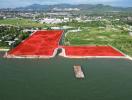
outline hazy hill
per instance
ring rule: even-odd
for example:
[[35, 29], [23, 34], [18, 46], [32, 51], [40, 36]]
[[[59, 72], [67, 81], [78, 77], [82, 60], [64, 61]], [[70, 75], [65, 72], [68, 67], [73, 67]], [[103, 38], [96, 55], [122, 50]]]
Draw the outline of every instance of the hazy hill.
[[85, 4], [71, 5], [73, 4], [63, 4], [49, 5], [48, 5], [35, 4], [31, 5], [24, 7], [15, 8], [14, 10], [19, 10], [17, 11], [22, 10], [28, 11], [29, 10], [34, 11], [38, 10], [37, 11], [41, 10], [39, 11], [46, 11], [53, 10], [55, 8], [62, 9], [62, 10], [66, 8], [77, 8], [81, 10], [97, 11], [132, 11], [132, 7], [125, 8], [121, 7], [113, 7], [108, 5], [98, 4], [97, 5]]

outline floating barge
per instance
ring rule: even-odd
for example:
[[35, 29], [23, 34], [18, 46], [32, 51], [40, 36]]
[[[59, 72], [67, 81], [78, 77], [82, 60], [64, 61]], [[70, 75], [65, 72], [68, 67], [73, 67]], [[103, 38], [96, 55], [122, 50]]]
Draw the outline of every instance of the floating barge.
[[80, 65], [74, 65], [74, 71], [76, 79], [77, 78], [81, 78], [79, 79], [84, 78], [84, 74]]

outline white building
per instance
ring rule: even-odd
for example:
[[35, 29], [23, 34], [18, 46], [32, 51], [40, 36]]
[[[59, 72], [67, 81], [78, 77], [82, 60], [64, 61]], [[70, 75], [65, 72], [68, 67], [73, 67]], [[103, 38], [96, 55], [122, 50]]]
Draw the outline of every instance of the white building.
[[83, 21], [80, 17], [76, 17], [75, 20], [79, 21], [77, 22], [82, 22]]
[[64, 19], [54, 18], [44, 18], [40, 20], [41, 25], [42, 24], [44, 23], [51, 24], [55, 24], [59, 23], [68, 22], [70, 21], [70, 18], [64, 17]]
[[69, 32], [78, 32], [82, 31], [80, 28], [80, 26], [78, 29], [74, 30], [69, 30]]
[[130, 34], [128, 35], [132, 36], [132, 31], [128, 33]]
[[62, 23], [64, 21], [62, 19], [52, 18], [45, 18], [41, 20], [40, 19], [40, 23], [44, 24], [43, 23], [51, 24]]
[[51, 27], [51, 29], [56, 30], [60, 30], [62, 28], [58, 27]]

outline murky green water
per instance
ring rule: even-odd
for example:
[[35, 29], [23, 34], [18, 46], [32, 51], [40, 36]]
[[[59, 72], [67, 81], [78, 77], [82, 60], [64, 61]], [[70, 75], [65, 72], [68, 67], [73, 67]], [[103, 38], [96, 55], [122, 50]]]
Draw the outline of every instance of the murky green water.
[[[131, 100], [132, 96], [132, 62], [127, 60], [119, 59], [69, 59], [58, 57], [56, 57], [56, 58], [48, 60], [40, 59], [6, 59], [0, 58], [0, 100]], [[81, 80], [74, 78], [73, 65], [78, 64], [82, 65], [84, 73], [85, 73], [85, 79]]]

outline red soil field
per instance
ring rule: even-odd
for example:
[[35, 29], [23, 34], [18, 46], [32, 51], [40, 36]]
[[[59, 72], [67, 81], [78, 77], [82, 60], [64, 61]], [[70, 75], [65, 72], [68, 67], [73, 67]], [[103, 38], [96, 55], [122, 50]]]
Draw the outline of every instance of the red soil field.
[[110, 46], [59, 46], [59, 42], [63, 33], [63, 31], [61, 30], [44, 30], [42, 31], [38, 31], [33, 34], [28, 38], [22, 42], [15, 48], [9, 51], [6, 56], [9, 57], [24, 57], [54, 57], [54, 56], [56, 52], [53, 51], [58, 48], [63, 48], [65, 52], [64, 51], [62, 56], [67, 57], [84, 57], [97, 56], [104, 57], [109, 56], [116, 57], [125, 56], [125, 55], [116, 50]]
[[57, 48], [59, 44], [58, 44], [60, 39], [63, 32], [64, 31], [58, 30], [52, 30], [48, 31], [38, 31], [36, 32], [31, 36], [21, 43], [15, 48], [8, 52], [8, 55], [23, 56], [33, 55], [42, 56], [52, 56], [55, 48]]
[[64, 46], [63, 49], [64, 47], [66, 56], [123, 56], [125, 55], [121, 53], [114, 49], [110, 46]]

